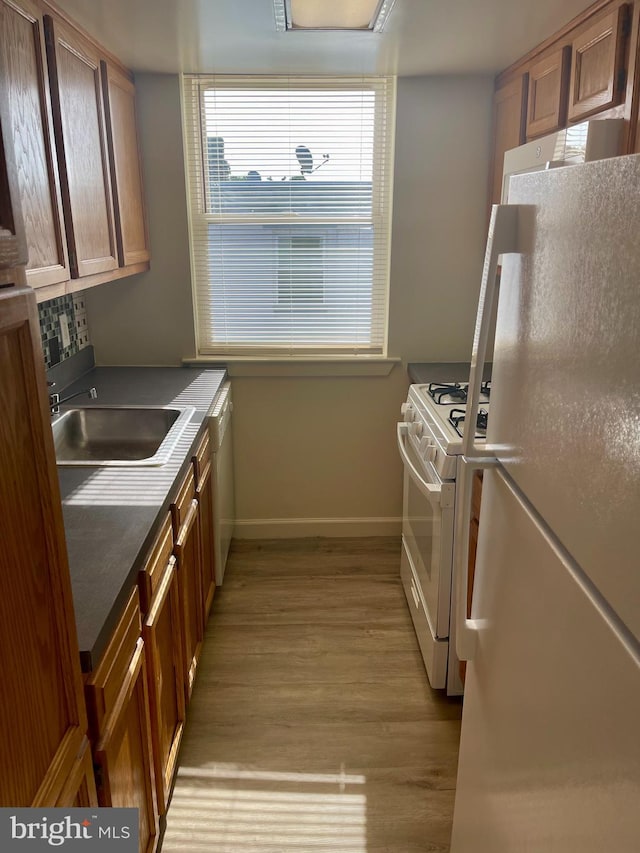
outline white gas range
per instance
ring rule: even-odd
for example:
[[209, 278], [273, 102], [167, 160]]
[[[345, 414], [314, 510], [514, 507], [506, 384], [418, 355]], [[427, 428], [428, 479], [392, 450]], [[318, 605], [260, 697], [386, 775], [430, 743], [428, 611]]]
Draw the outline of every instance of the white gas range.
[[[456, 458], [462, 451], [462, 439], [466, 425], [466, 407], [468, 383], [429, 383], [410, 386], [407, 401], [402, 407], [403, 420], [414, 425], [408, 430], [413, 442], [418, 449], [418, 455], [427, 462], [432, 462], [442, 479], [455, 479]], [[480, 395], [480, 406], [476, 426], [476, 439], [483, 440], [486, 435], [491, 386], [490, 380], [482, 383]], [[435, 457], [432, 451], [429, 447], [435, 447]]]
[[[404, 466], [402, 576], [403, 585], [430, 683], [433, 688], [446, 688], [450, 696], [463, 693], [453, 641], [448, 640], [455, 635], [451, 605], [456, 462], [462, 451], [462, 438], [466, 425], [467, 383], [431, 383], [411, 385], [406, 403], [402, 407], [402, 419], [397, 428], [398, 446]], [[486, 434], [491, 387], [488, 381], [482, 384], [478, 416], [475, 428], [476, 439], [482, 441]]]

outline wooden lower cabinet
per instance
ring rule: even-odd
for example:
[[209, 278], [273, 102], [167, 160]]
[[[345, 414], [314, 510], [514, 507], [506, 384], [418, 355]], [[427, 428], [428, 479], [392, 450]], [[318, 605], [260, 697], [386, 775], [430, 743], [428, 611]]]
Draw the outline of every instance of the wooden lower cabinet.
[[66, 784], [55, 805], [59, 807], [68, 807], [68, 808], [97, 806], [98, 804], [90, 744], [85, 737], [81, 752], [75, 762]]
[[[39, 325], [34, 292], [24, 285], [25, 269], [1, 271], [1, 277], [9, 286], [0, 288], [0, 665], [2, 692], [0, 707], [0, 806], [53, 807], [67, 789], [87, 732], [77, 638], [56, 465], [52, 437]], [[0, 147], [0, 174], [3, 170], [3, 151]]]
[[136, 588], [129, 600], [123, 616], [113, 634], [108, 647], [96, 669], [88, 676], [85, 688], [96, 778], [99, 806], [134, 807], [139, 808], [140, 853], [152, 853], [156, 850], [159, 836], [159, 825], [152, 744], [145, 643], [140, 635], [141, 627], [138, 592]]
[[183, 650], [185, 669], [185, 694], [187, 701], [190, 699], [202, 646], [203, 637], [202, 578], [202, 558], [199, 507], [197, 500], [193, 499], [191, 503], [184, 523], [177, 533], [175, 547], [177, 562], [183, 625]]
[[[185, 720], [184, 663], [183, 655], [181, 610], [176, 557], [171, 555], [163, 566], [163, 573], [155, 590], [143, 623], [143, 637], [147, 651], [147, 670], [156, 789], [159, 814], [163, 815], [167, 810]], [[151, 564], [145, 572], [153, 577], [157, 565]], [[166, 531], [162, 532], [160, 542], [166, 539]], [[160, 558], [166, 557], [160, 548]]]
[[213, 499], [213, 472], [210, 448], [209, 434], [206, 432], [193, 459], [196, 477], [196, 498], [199, 504], [202, 558], [202, 600], [204, 625], [206, 625], [210, 612], [215, 592], [214, 555]]

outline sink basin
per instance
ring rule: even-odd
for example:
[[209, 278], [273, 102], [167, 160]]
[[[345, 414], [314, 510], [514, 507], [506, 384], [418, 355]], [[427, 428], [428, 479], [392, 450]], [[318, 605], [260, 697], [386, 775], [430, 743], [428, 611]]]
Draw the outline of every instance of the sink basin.
[[194, 408], [112, 407], [96, 407], [74, 408], [63, 413], [52, 424], [57, 464], [62, 465], [118, 466], [159, 465], [164, 464], [195, 410]]

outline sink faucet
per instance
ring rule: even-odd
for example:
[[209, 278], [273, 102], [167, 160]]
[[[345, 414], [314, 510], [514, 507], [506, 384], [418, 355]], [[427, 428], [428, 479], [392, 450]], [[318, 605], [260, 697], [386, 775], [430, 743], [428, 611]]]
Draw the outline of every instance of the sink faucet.
[[[98, 395], [95, 386], [75, 393], [61, 399], [59, 393], [53, 393], [49, 395], [49, 405], [51, 414], [58, 414], [60, 405], [65, 403], [72, 399], [85, 394], [91, 399], [97, 399]], [[48, 387], [55, 387], [55, 382], [47, 382]]]

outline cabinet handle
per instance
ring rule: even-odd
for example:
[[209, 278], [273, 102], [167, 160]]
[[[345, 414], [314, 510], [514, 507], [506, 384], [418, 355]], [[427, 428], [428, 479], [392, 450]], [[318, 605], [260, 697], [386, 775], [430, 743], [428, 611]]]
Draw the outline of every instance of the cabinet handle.
[[184, 522], [180, 530], [175, 544], [178, 549], [182, 548], [196, 520], [198, 511], [198, 501], [194, 498], [191, 503]]
[[172, 582], [175, 575], [177, 560], [173, 554], [169, 560], [161, 582], [154, 596], [145, 624], [148, 629], [153, 629], [157, 620], [159, 614], [164, 606], [170, 591]]

